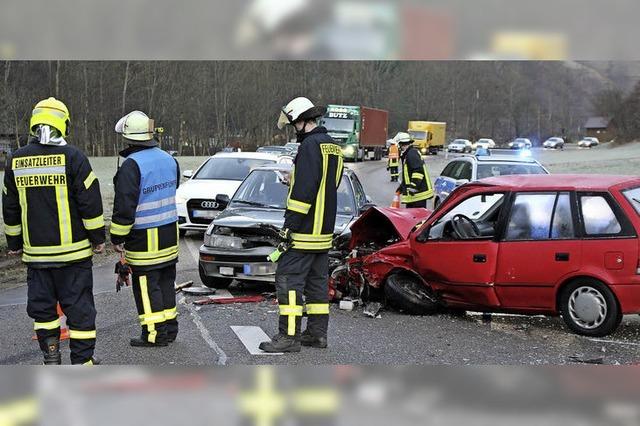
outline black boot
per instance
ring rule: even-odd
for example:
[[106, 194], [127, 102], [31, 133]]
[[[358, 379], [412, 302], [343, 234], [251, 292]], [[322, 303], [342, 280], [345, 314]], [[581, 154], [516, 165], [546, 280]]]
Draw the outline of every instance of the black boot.
[[43, 365], [61, 365], [61, 356], [58, 337], [49, 337], [45, 338], [44, 342], [47, 347], [47, 351], [43, 351], [44, 358]]
[[327, 348], [328, 344], [327, 343], [327, 337], [317, 337], [313, 335], [306, 329], [301, 336], [301, 342], [302, 346], [320, 348]]
[[287, 336], [280, 334], [274, 336], [271, 342], [263, 342], [259, 345], [259, 349], [265, 352], [273, 353], [288, 352], [300, 352], [301, 348], [301, 344], [299, 340], [292, 336]]
[[130, 339], [130, 345], [134, 347], [163, 347], [168, 346], [168, 343], [164, 340], [158, 340], [154, 343], [149, 342], [141, 337], [136, 337], [138, 338], [134, 338]]

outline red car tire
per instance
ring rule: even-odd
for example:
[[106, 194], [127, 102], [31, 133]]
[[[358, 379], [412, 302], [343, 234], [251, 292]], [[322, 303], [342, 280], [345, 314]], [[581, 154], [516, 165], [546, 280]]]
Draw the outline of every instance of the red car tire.
[[559, 308], [563, 319], [568, 328], [578, 334], [593, 337], [601, 337], [613, 333], [622, 321], [622, 316], [618, 301], [612, 291], [603, 283], [595, 279], [586, 277], [576, 279], [562, 289]]
[[440, 308], [439, 304], [435, 303], [430, 289], [417, 279], [406, 273], [394, 273], [388, 277], [385, 283], [384, 290], [386, 298], [390, 305], [406, 313], [414, 315], [430, 315], [438, 312]]

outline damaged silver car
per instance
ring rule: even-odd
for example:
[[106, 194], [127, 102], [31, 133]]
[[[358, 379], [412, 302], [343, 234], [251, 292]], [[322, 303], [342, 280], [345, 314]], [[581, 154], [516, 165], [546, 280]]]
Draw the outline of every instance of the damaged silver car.
[[[267, 256], [272, 253], [279, 242], [278, 231], [283, 226], [289, 180], [292, 166], [287, 164], [281, 164], [256, 168], [246, 178], [231, 199], [225, 196], [216, 197], [216, 201], [227, 208], [212, 222], [205, 235], [204, 242], [200, 249], [199, 272], [203, 284], [209, 287], [219, 289], [228, 287], [234, 279], [244, 281], [274, 282], [276, 265], [267, 260]], [[357, 176], [353, 171], [345, 168], [342, 181], [338, 191], [338, 204], [335, 231], [335, 235], [350, 235], [349, 226], [360, 214], [372, 206]]]

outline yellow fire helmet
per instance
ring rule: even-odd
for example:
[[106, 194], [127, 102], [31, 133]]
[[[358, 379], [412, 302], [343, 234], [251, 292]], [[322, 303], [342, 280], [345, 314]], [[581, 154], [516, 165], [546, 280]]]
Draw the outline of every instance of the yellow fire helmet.
[[66, 137], [69, 135], [70, 117], [68, 109], [64, 103], [52, 97], [48, 98], [37, 103], [32, 112], [32, 115], [30, 121], [30, 129], [32, 134], [35, 134], [36, 128], [39, 125], [48, 125], [56, 129], [61, 133], [62, 137]]

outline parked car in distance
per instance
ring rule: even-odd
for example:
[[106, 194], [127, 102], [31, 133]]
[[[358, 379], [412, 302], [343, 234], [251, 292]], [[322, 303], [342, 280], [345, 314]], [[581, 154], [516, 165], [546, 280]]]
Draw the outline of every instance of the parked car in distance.
[[[257, 168], [250, 173], [231, 199], [225, 196], [218, 197], [217, 202], [228, 206], [212, 223], [205, 234], [204, 243], [200, 249], [199, 273], [202, 281], [206, 286], [216, 288], [227, 288], [233, 280], [260, 281], [275, 282], [275, 263], [267, 261], [267, 256], [274, 251], [279, 242], [278, 231], [283, 226], [292, 165], [279, 164]], [[371, 205], [355, 172], [345, 168], [342, 181], [338, 190], [336, 223], [334, 231], [336, 235], [349, 231], [348, 227], [357, 216]]]
[[[568, 328], [576, 333], [588, 336], [603, 336], [615, 332], [624, 314], [640, 314], [640, 239], [640, 177], [601, 175], [522, 175], [491, 178], [460, 187], [426, 219], [415, 219], [378, 208], [370, 210], [352, 225], [351, 248], [354, 254], [350, 262], [352, 276], [374, 277], [371, 285], [385, 288], [388, 300], [397, 307], [432, 313], [443, 307], [484, 312], [507, 312], [523, 314], [561, 315]], [[415, 295], [426, 290], [430, 296], [417, 303]], [[407, 235], [397, 230], [412, 229]], [[371, 254], [373, 245], [381, 248]], [[395, 245], [387, 242], [396, 239]]]
[[228, 147], [224, 147], [220, 152], [224, 153], [241, 152], [241, 150], [239, 147], [227, 146]]
[[599, 141], [598, 138], [594, 137], [585, 137], [583, 138], [578, 143], [578, 147], [585, 148], [591, 148], [599, 145]]
[[298, 151], [300, 144], [301, 143], [295, 142], [289, 142], [284, 145], [284, 149], [285, 148], [289, 150], [289, 154], [287, 155], [291, 155], [293, 157], [295, 157]]
[[470, 153], [473, 149], [472, 144], [469, 140], [465, 139], [456, 139], [447, 146], [448, 152], [465, 153]]
[[263, 146], [258, 148], [257, 148], [256, 152], [263, 153], [267, 153], [277, 155], [290, 155], [292, 151], [288, 148], [284, 146]]
[[511, 149], [530, 149], [532, 148], [532, 144], [529, 138], [517, 138], [510, 142], [509, 141], [508, 147]]
[[546, 140], [543, 144], [543, 148], [548, 149], [558, 149], [563, 150], [565, 142], [563, 138], [557, 137], [550, 137], [550, 138]]
[[245, 178], [253, 168], [269, 164], [274, 164], [278, 161], [278, 157], [270, 153], [230, 152], [228, 153], [218, 153], [208, 159], [194, 172], [190, 170], [184, 171], [183, 176], [190, 179], [180, 185], [176, 193], [176, 201], [180, 233], [184, 235], [188, 230], [204, 232], [211, 222], [223, 209], [215, 199], [218, 194], [232, 196]]
[[473, 149], [492, 149], [496, 147], [496, 143], [493, 139], [485, 138], [481, 138], [476, 141], [473, 145]]
[[439, 177], [435, 180], [434, 187], [435, 192], [434, 201], [434, 208], [444, 201], [454, 189], [466, 183], [490, 177], [520, 174], [545, 174], [549, 173], [538, 161], [530, 157], [519, 156], [515, 151], [502, 150], [514, 154], [509, 155], [501, 154], [499, 150], [490, 150], [487, 155], [462, 156], [453, 160], [446, 165]]

